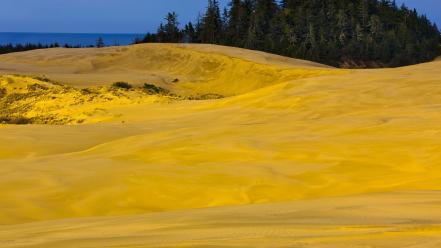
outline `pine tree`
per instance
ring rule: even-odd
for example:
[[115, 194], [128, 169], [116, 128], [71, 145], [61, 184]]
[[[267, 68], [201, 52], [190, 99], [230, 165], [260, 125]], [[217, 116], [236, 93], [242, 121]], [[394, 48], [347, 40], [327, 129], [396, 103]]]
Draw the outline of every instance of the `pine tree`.
[[183, 42], [186, 43], [193, 43], [195, 42], [197, 38], [196, 35], [196, 31], [192, 23], [193, 22], [189, 22], [189, 23], [185, 25], [185, 27], [183, 31], [184, 35], [184, 39]]
[[169, 13], [168, 13], [165, 19], [166, 23], [163, 27], [163, 38], [161, 42], [170, 43], [176, 43], [180, 41], [181, 33], [179, 27], [178, 17], [176, 13], [175, 12], [171, 12]]
[[159, 27], [158, 26], [157, 35], [157, 42], [161, 43], [166, 42], [167, 42], [167, 37], [165, 28], [163, 24], [161, 23]]
[[218, 0], [208, 0], [208, 6], [204, 15], [198, 17], [196, 25], [189, 24], [181, 31], [177, 28], [178, 24], [176, 15], [168, 16], [166, 25], [161, 24], [156, 35], [147, 36], [143, 41], [152, 40], [163, 42], [187, 42], [221, 44], [267, 51], [287, 56], [308, 59], [336, 66], [342, 65], [363, 66], [367, 65], [388, 66], [397, 66], [428, 61], [441, 54], [440, 47], [441, 36], [437, 26], [429, 21], [425, 15], [420, 16], [415, 9], [411, 10], [404, 5], [398, 8], [394, 0], [271, 0], [232, 0], [221, 17]]
[[99, 37], [96, 42], [96, 46], [97, 48], [101, 48], [105, 46], [105, 45], [104, 41], [102, 37]]
[[240, 41], [243, 37], [243, 33], [241, 29], [241, 11], [242, 5], [241, 0], [233, 0], [229, 5], [230, 8], [228, 12], [228, 19], [226, 25], [225, 23], [226, 29], [225, 40], [225, 44], [233, 46], [240, 46]]
[[358, 6], [359, 15], [360, 21], [361, 22], [360, 25], [361, 28], [365, 28], [367, 26], [369, 19], [369, 0], [360, 0], [360, 2]]
[[278, 6], [275, 0], [256, 0], [255, 6], [254, 8], [255, 10], [252, 17], [251, 25], [249, 31], [249, 36], [246, 47], [248, 48], [262, 50], [270, 50], [269, 47], [270, 39], [269, 35], [271, 31], [271, 24], [276, 16], [278, 11]]
[[200, 39], [202, 43], [206, 43], [217, 44], [221, 41], [222, 27], [222, 23], [219, 6], [218, 0], [208, 0], [208, 5], [206, 13], [204, 17], [202, 18], [200, 26]]
[[242, 37], [238, 39], [238, 42], [240, 42], [240, 47], [245, 47], [248, 39], [249, 31], [252, 25], [253, 16], [255, 5], [255, 0], [243, 0], [240, 10], [239, 27], [239, 32]]
[[158, 39], [157, 34], [147, 33], [141, 41], [137, 42], [138, 43], [153, 43], [158, 42]]

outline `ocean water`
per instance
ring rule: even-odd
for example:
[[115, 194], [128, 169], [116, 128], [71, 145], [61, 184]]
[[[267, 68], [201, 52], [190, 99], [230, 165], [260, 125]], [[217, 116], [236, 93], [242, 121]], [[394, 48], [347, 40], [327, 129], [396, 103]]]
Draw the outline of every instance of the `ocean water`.
[[132, 44], [136, 38], [142, 38], [145, 36], [142, 34], [97, 34], [65, 33], [0, 33], [0, 45], [10, 44], [24, 44], [28, 43], [37, 44], [39, 43], [44, 45], [48, 44], [59, 43], [61, 47], [65, 44], [68, 44], [74, 46], [78, 45], [82, 46], [86, 46], [95, 45], [97, 40], [101, 37], [104, 41], [107, 46], [121, 45], [125, 45]]

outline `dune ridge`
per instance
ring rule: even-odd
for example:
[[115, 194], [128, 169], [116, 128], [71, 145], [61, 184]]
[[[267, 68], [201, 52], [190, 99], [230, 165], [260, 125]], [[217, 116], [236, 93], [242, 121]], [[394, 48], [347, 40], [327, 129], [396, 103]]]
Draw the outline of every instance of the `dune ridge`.
[[[0, 56], [0, 73], [33, 75], [35, 76], [42, 75], [64, 84], [83, 87], [96, 86], [105, 86], [112, 82], [125, 81], [138, 85], [149, 83], [171, 90], [177, 93], [190, 95], [199, 94], [217, 94], [226, 96], [235, 95], [247, 92], [263, 87], [290, 80], [321, 75], [346, 73], [344, 71], [334, 70], [330, 67], [306, 61], [284, 58], [280, 56], [219, 46], [199, 45], [183, 45], [144, 44], [126, 47], [114, 47], [98, 49], [65, 49], [61, 48], [49, 49]], [[179, 80], [180, 84], [172, 83], [175, 79]]]
[[[180, 99], [165, 103], [155, 102], [108, 103], [107, 108], [110, 118], [79, 125], [50, 126], [44, 125], [18, 126], [0, 124], [0, 247], [92, 247], [102, 244], [106, 246], [143, 247], [265, 246], [284, 247], [438, 247], [441, 236], [438, 195], [441, 189], [439, 164], [441, 159], [440, 123], [441, 61], [401, 68], [368, 70], [343, 70], [290, 60], [250, 51], [208, 46], [178, 48], [175, 44], [148, 47], [110, 48], [125, 50], [126, 61], [159, 60], [166, 52], [174, 55], [163, 59], [170, 63], [170, 69], [150, 67], [155, 73], [160, 70], [171, 79], [178, 77], [180, 82], [152, 82], [179, 94], [223, 93], [222, 99], [198, 100]], [[18, 70], [33, 68], [30, 72], [44, 72], [51, 79], [73, 79], [71, 86], [88, 86], [74, 81], [81, 78], [81, 82], [98, 82], [103, 72], [98, 69], [77, 76], [73, 73], [60, 74], [49, 65], [56, 54], [65, 59], [64, 51], [51, 50], [46, 53], [37, 51], [0, 57], [1, 69], [16, 63]], [[102, 68], [110, 68], [118, 63], [103, 54]], [[156, 53], [136, 53], [137, 49], [151, 49], [166, 48]], [[131, 68], [119, 80], [130, 81], [134, 79]], [[86, 50], [65, 51], [84, 56], [83, 61], [88, 61]], [[29, 58], [34, 57], [41, 61], [43, 56], [51, 57], [41, 65]], [[109, 50], [90, 50], [92, 58]], [[188, 61], [194, 60], [198, 70], [192, 68]], [[139, 71], [150, 70], [139, 64]], [[227, 74], [233, 66], [236, 73]], [[213, 79], [208, 72], [220, 77]], [[109, 72], [109, 78], [118, 74]]]

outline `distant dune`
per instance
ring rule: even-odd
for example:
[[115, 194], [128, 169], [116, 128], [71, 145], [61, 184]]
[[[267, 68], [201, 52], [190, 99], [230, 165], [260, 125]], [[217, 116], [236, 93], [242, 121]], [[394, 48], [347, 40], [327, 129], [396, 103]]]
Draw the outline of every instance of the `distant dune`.
[[[49, 49], [0, 56], [0, 87], [5, 89], [0, 98], [2, 113], [46, 120], [50, 125], [0, 125], [0, 247], [271, 247], [414, 247], [439, 247], [441, 240], [440, 178], [441, 146], [441, 61], [394, 69], [348, 70], [241, 49], [204, 45], [139, 45], [99, 49]], [[146, 94], [141, 87], [145, 82], [170, 90], [169, 94]], [[113, 89], [109, 86], [118, 80], [135, 84], [132, 90]]]
[[300, 77], [306, 77], [326, 72], [330, 67], [312, 62], [288, 58], [255, 51], [220, 46], [206, 45], [182, 45], [143, 44], [134, 46], [122, 47], [72, 49], [58, 48], [46, 49], [0, 56], [0, 73], [45, 76], [62, 83], [81, 87], [107, 85], [120, 80], [137, 84], [152, 83], [167, 88], [176, 88], [172, 82], [177, 78], [181, 83], [181, 92], [189, 87], [192, 94], [195, 87], [208, 93], [220, 93], [228, 95], [247, 92], [257, 88]]

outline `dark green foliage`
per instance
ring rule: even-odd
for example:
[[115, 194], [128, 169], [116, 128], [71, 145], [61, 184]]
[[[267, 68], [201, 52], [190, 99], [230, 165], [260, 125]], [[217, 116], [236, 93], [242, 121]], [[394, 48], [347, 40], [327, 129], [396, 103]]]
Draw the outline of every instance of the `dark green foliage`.
[[[35, 44], [27, 43], [29, 44], [17, 44], [13, 45], [13, 44], [0, 45], [0, 54], [4, 54], [16, 52], [21, 52], [40, 49], [56, 48], [61, 47], [60, 44], [56, 43], [50, 44], [49, 45]], [[87, 46], [75, 45], [65, 44], [64, 43], [63, 48], [78, 48], [85, 47]], [[103, 47], [105, 46], [103, 38], [99, 38], [96, 43], [96, 47]], [[155, 37], [154, 39], [142, 41], [135, 41], [135, 43], [150, 42], [153, 40], [157, 40]], [[89, 46], [86, 47], [93, 47], [93, 45]]]
[[46, 45], [38, 44], [26, 44], [24, 45], [20, 44], [14, 45], [10, 44], [4, 45], [0, 45], [0, 54], [4, 54], [16, 52], [20, 52], [39, 49], [43, 49], [59, 47], [61, 46], [57, 43], [53, 43], [55, 44]]
[[147, 91], [148, 93], [153, 94], [168, 94], [169, 92], [169, 91], [163, 88], [155, 86], [156, 85], [146, 83], [143, 85], [143, 89]]
[[151, 43], [156, 42], [158, 41], [157, 34], [147, 33], [142, 40], [135, 40], [135, 44], [147, 43]]
[[[441, 54], [440, 46], [441, 36], [437, 26], [429, 21], [425, 15], [418, 15], [415, 9], [411, 10], [404, 6], [397, 7], [392, 0], [293, 0], [231, 0], [229, 7], [221, 17], [218, 0], [208, 0], [208, 7], [205, 14], [198, 17], [196, 26], [190, 23], [186, 25], [182, 33], [180, 42], [207, 43], [227, 45], [265, 51], [287, 56], [311, 60], [336, 66], [357, 67], [376, 67], [381, 66], [392, 67], [419, 63], [432, 60]], [[153, 34], [148, 34], [143, 42], [157, 42], [162, 40]]]
[[280, 54], [312, 60], [337, 66], [345, 65], [362, 66], [367, 64], [392, 67], [423, 62], [431, 60], [440, 54], [439, 48], [440, 36], [439, 32], [426, 17], [417, 15], [416, 11], [411, 11], [404, 7], [398, 10], [393, 1], [362, 0], [304, 1], [285, 0], [284, 15], [285, 24], [293, 31], [292, 36], [297, 38], [288, 47], [287, 52], [283, 49], [273, 51]]
[[0, 124], [8, 124], [21, 125], [32, 124], [32, 120], [28, 118], [20, 116], [14, 117], [10, 117], [0, 116]]
[[272, 33], [270, 31], [273, 27], [275, 23], [273, 23], [275, 17], [279, 10], [277, 4], [275, 0], [256, 0], [253, 13], [251, 16], [249, 28], [247, 38], [245, 41], [245, 47], [251, 49], [266, 50], [270, 50], [271, 44], [274, 38], [278, 37], [272, 37]]
[[224, 98], [224, 96], [217, 94], [202, 94], [204, 95], [190, 96], [187, 98], [190, 100], [215, 100]]
[[[63, 86], [64, 85], [60, 83], [52, 80], [43, 75], [44, 76], [34, 76], [33, 78], [40, 81], [52, 84], [53, 85]], [[40, 86], [44, 87], [41, 85], [40, 85]]]
[[160, 27], [158, 28], [157, 37], [158, 42], [167, 43], [177, 43], [181, 41], [182, 39], [182, 33], [180, 29], [179, 28], [178, 15], [174, 12], [170, 12], [172, 13], [168, 13], [165, 19], [167, 23], [163, 24], [161, 23]]
[[183, 31], [183, 42], [186, 43], [192, 43], [196, 41], [197, 41], [196, 31], [192, 23], [190, 21], [189, 23], [185, 25], [185, 27]]
[[49, 87], [39, 84], [31, 84], [33, 85], [28, 85], [27, 88], [29, 91], [47, 90], [48, 88]]
[[[0, 54], [4, 54], [16, 52], [21, 52], [40, 49], [56, 48], [61, 47], [59, 43], [48, 44], [50, 45], [34, 44], [29, 43], [24, 45], [22, 44], [18, 44], [14, 45], [12, 44], [0, 45]], [[63, 47], [66, 48], [79, 48], [84, 47], [86, 46], [76, 45], [64, 44]], [[91, 46], [87, 46], [89, 47], [93, 47], [93, 45]]]
[[101, 48], [105, 47], [105, 45], [104, 41], [102, 37], [99, 37], [97, 41], [96, 42], [96, 46], [97, 48]]
[[44, 76], [34, 76], [36, 77], [32, 77], [35, 79], [43, 82], [48, 82], [49, 83], [52, 81], [50, 79]]
[[[135, 43], [157, 42], [172, 43], [207, 43], [233, 46], [265, 51], [291, 57], [306, 59], [336, 66], [349, 67], [392, 67], [413, 64], [430, 61], [441, 54], [440, 44], [441, 36], [438, 27], [429, 21], [426, 16], [418, 14], [415, 9], [409, 9], [405, 6], [397, 7], [394, 0], [235, 0], [231, 0], [228, 9], [224, 10], [221, 16], [218, 0], [208, 0], [208, 6], [205, 13], [197, 18], [195, 24], [189, 22], [180, 31], [177, 13], [167, 13], [165, 24], [161, 24], [156, 34], [149, 33], [141, 40], [136, 40]], [[0, 46], [0, 54], [60, 46], [56, 43], [51, 45], [32, 44], [20, 45], [8, 45]], [[104, 47], [103, 39], [98, 39], [96, 47]], [[66, 48], [81, 47], [65, 44]]]
[[92, 90], [89, 88], [85, 88], [81, 89], [82, 96], [83, 95], [89, 95], [94, 93], [93, 90]]
[[6, 97], [7, 91], [5, 88], [0, 88], [0, 98], [3, 98], [5, 95]]
[[208, 0], [208, 6], [206, 12], [204, 16], [203, 15], [199, 21], [198, 19], [199, 25], [199, 29], [198, 31], [199, 35], [199, 39], [202, 43], [219, 44], [222, 39], [223, 29], [223, 25], [220, 12], [218, 0]]
[[128, 90], [133, 88], [134, 87], [130, 84], [126, 82], [116, 82], [112, 84], [112, 87], [122, 89]]

